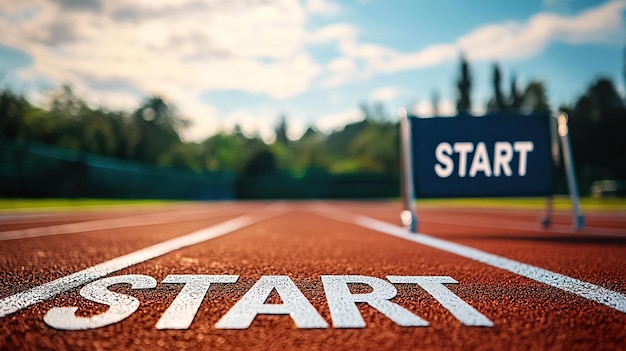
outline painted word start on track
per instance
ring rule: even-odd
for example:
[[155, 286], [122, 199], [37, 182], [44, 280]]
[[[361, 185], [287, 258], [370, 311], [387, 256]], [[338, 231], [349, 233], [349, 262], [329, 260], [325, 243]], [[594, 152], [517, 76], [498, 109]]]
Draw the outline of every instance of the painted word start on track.
[[[464, 325], [471, 326], [491, 327], [494, 323], [449, 290], [444, 284], [458, 284], [456, 280], [448, 276], [387, 276], [388, 281], [380, 278], [357, 275], [323, 275], [321, 279], [330, 311], [333, 328], [364, 328], [366, 324], [356, 303], [366, 303], [400, 326], [407, 327], [424, 327], [430, 325], [427, 321], [390, 300], [398, 294], [394, 284], [416, 284], [431, 295], [457, 319]], [[262, 276], [224, 316], [214, 326], [219, 329], [248, 329], [257, 315], [286, 315], [291, 317], [298, 328], [329, 328], [328, 324], [288, 276]], [[155, 289], [158, 282], [152, 277], [145, 275], [122, 275], [107, 277], [93, 282], [80, 289], [80, 295], [85, 299], [109, 306], [108, 310], [100, 314], [88, 317], [76, 316], [78, 307], [54, 307], [45, 314], [44, 322], [51, 327], [64, 330], [84, 330], [102, 327], [123, 321], [140, 307], [140, 301], [133, 297], [107, 289], [116, 284], [130, 284], [132, 289]], [[161, 284], [184, 284], [181, 290], [156, 324], [156, 329], [188, 329], [193, 321], [200, 306], [211, 284], [234, 284], [240, 277], [236, 275], [168, 275]], [[370, 293], [351, 293], [349, 284], [365, 284], [372, 288]], [[283, 301], [279, 304], [265, 303], [274, 289]]]

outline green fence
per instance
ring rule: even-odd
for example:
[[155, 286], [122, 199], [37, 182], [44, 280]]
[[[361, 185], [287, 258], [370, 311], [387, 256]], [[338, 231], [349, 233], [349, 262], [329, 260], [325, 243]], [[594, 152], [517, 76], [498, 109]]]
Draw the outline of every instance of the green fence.
[[233, 172], [200, 172], [162, 167], [130, 161], [117, 159], [33, 142], [0, 139], [0, 197], [52, 197], [135, 198], [185, 199], [203, 200], [232, 199], [235, 194], [235, 178]]
[[0, 197], [127, 198], [146, 198], [207, 200], [240, 198], [246, 199], [381, 198], [399, 197], [399, 174], [387, 173], [365, 173], [331, 174], [322, 169], [313, 169], [297, 174], [281, 170], [253, 176], [243, 175], [236, 179], [233, 172], [197, 172], [156, 166], [126, 160], [122, 160], [34, 142], [0, 139]]
[[254, 176], [241, 176], [237, 182], [237, 197], [247, 199], [308, 199], [319, 198], [336, 199], [359, 198], [390, 198], [399, 196], [400, 186], [399, 175], [390, 173], [364, 173], [330, 174], [323, 170], [314, 169], [303, 173], [295, 175], [287, 171], [276, 171]]

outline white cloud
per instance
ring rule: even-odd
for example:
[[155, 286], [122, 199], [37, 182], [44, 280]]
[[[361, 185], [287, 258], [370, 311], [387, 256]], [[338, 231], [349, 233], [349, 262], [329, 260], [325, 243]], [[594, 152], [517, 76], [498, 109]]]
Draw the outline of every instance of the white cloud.
[[358, 28], [350, 24], [344, 23], [338, 23], [329, 25], [310, 33], [307, 38], [308, 42], [313, 43], [327, 43], [335, 41], [342, 43], [346, 42], [355, 41], [358, 35]]
[[290, 140], [297, 140], [301, 138], [307, 130], [308, 129], [308, 125], [307, 124], [304, 120], [300, 119], [293, 119], [295, 120], [290, 120], [288, 126], [287, 135]]
[[343, 56], [335, 60], [343, 59], [363, 62], [364, 68], [357, 74], [349, 74], [340, 70], [330, 70], [328, 74], [322, 81], [323, 86], [333, 86], [366, 79], [380, 73], [389, 73], [434, 66], [457, 58], [460, 52], [464, 52], [471, 60], [499, 60], [520, 59], [534, 56], [552, 42], [563, 42], [572, 44], [595, 43], [606, 43], [623, 44], [623, 39], [626, 35], [623, 12], [626, 8], [626, 1], [614, 0], [597, 7], [586, 10], [574, 16], [562, 16], [546, 13], [536, 14], [524, 23], [512, 21], [484, 26], [462, 36], [454, 42], [432, 45], [415, 52], [403, 53], [375, 44], [359, 42], [357, 31], [346, 25], [339, 27], [329, 27], [316, 32], [318, 41], [336, 40]]
[[387, 102], [397, 97], [399, 93], [398, 89], [394, 87], [383, 87], [375, 90], [370, 94], [370, 100], [374, 101]]
[[471, 113], [474, 115], [479, 116], [485, 115], [487, 112], [486, 104], [473, 104], [471, 109]]
[[333, 114], [327, 115], [323, 117], [318, 119], [315, 124], [315, 127], [322, 132], [327, 133], [343, 128], [346, 124], [362, 121], [365, 117], [360, 109], [356, 108]]
[[354, 60], [345, 57], [341, 57], [333, 60], [327, 65], [328, 70], [332, 72], [343, 74], [352, 74], [356, 72], [357, 68], [356, 64], [355, 64]]
[[433, 111], [432, 104], [426, 101], [420, 101], [412, 106], [409, 110], [410, 112], [411, 113], [417, 116], [422, 117], [429, 117], [433, 116]]
[[[461, 49], [473, 60], [498, 60], [521, 59], [535, 55], [551, 43], [622, 43], [625, 36], [624, 13], [626, 1], [615, 0], [570, 16], [540, 13], [523, 22], [510, 21], [483, 26], [451, 42], [432, 45], [413, 52], [400, 52], [382, 45], [359, 41], [359, 28], [349, 23], [335, 23], [314, 31], [306, 30], [312, 15], [336, 15], [341, 10], [336, 3], [326, 0], [310, 0], [306, 2], [295, 0], [201, 1], [137, 0], [75, 1], [23, 0], [6, 2], [0, 10], [0, 43], [26, 52], [36, 59], [27, 74], [60, 84], [69, 83], [92, 103], [130, 108], [144, 95], [161, 94], [178, 106], [181, 112], [196, 122], [194, 130], [186, 133], [185, 138], [199, 138], [214, 131], [220, 117], [215, 110], [197, 99], [203, 90], [230, 89], [263, 94], [280, 100], [308, 91], [316, 81], [323, 87], [331, 87], [370, 78], [375, 75], [434, 66], [457, 58]], [[334, 44], [342, 54], [324, 65], [317, 63], [309, 50], [313, 45]], [[320, 129], [341, 127], [341, 123], [359, 118], [359, 111], [351, 110], [320, 121]], [[379, 91], [377, 99], [386, 100], [393, 95], [389, 89], [386, 96]], [[269, 135], [272, 125], [259, 132]], [[545, 0], [547, 5], [564, 0]]]
[[517, 59], [529, 57], [536, 54], [553, 42], [563, 42], [572, 44], [595, 43], [616, 43], [621, 44], [626, 33], [624, 26], [623, 12], [626, 8], [626, 1], [613, 1], [596, 8], [588, 10], [576, 16], [568, 17], [545, 13], [541, 13], [534, 16], [525, 23], [510, 22], [482, 27], [458, 39], [457, 46], [468, 54], [469, 58], [474, 60]]
[[[67, 36], [68, 43], [62, 42], [55, 46], [45, 44], [50, 38], [40, 38], [34, 42], [23, 40], [14, 46], [35, 54], [35, 68], [58, 81], [74, 81], [84, 79], [86, 74], [95, 79], [118, 79], [128, 81], [144, 91], [168, 89], [169, 85], [181, 85], [188, 89], [234, 89], [258, 93], [264, 93], [276, 98], [290, 97], [308, 89], [311, 80], [322, 70], [301, 47], [305, 36], [304, 26], [306, 18], [297, 2], [285, 0], [272, 5], [257, 5], [246, 11], [230, 11], [227, 16], [216, 16], [206, 12], [203, 17], [187, 13], [190, 17], [178, 20], [176, 13], [170, 17], [149, 19], [136, 24], [116, 23], [101, 15], [93, 21], [100, 24], [103, 30], [95, 30], [90, 22], [83, 21], [84, 14], [69, 15], [68, 22], [72, 24], [72, 30], [84, 36], [85, 40], [72, 40], [71, 35]], [[40, 23], [54, 22], [56, 16], [47, 16]], [[45, 31], [26, 32], [25, 39]], [[267, 57], [271, 62], [261, 61]]]
[[440, 102], [438, 109], [438, 115], [441, 116], [452, 116], [456, 115], [456, 104], [453, 100], [445, 99], [441, 101]]
[[311, 12], [311, 13], [315, 13], [330, 16], [335, 15], [340, 12], [340, 7], [336, 4], [330, 1], [326, 0], [307, 0], [307, 10]]
[[327, 64], [326, 68], [332, 75], [326, 78], [321, 82], [321, 86], [325, 88], [330, 88], [354, 80], [358, 77], [359, 73], [357, 65], [353, 59], [345, 57], [340, 57], [333, 60]]
[[[29, 74], [54, 82], [71, 84], [75, 91], [92, 103], [124, 107], [137, 107], [142, 96], [158, 93], [178, 106], [182, 114], [192, 119], [195, 125], [183, 136], [190, 139], [202, 138], [215, 130], [217, 114], [213, 108], [197, 100], [202, 91], [214, 89], [230, 89], [263, 94], [279, 99], [290, 97], [308, 90], [313, 80], [323, 70], [305, 49], [311, 34], [305, 29], [309, 17], [304, 6], [297, 0], [278, 0], [272, 1], [252, 0], [244, 2], [221, 1], [203, 2], [184, 0], [174, 2], [162, 0], [112, 0], [97, 2], [27, 0], [9, 3], [0, 10], [0, 43], [27, 52], [35, 59]], [[314, 1], [309, 4], [315, 11], [327, 14], [338, 9], [337, 5], [324, 1]]]
[[216, 133], [220, 131], [219, 113], [210, 105], [200, 102], [199, 100], [189, 96], [188, 98], [178, 99], [178, 103], [177, 107], [183, 111], [193, 111], [193, 115], [183, 116], [183, 118], [187, 119], [191, 122], [190, 126], [182, 131], [181, 136], [185, 141], [201, 141]]
[[242, 133], [248, 137], [260, 136], [265, 143], [272, 143], [275, 139], [275, 133], [274, 128], [278, 121], [278, 116], [274, 114], [268, 114], [267, 111], [254, 111], [241, 108], [222, 117], [221, 130], [233, 131], [238, 124], [241, 129]]
[[233, 112], [223, 117], [222, 122], [222, 129], [230, 132], [234, 131], [236, 125], [240, 126], [242, 133], [247, 136], [251, 137], [257, 134], [257, 118], [250, 112], [241, 109]]
[[[270, 110], [250, 110], [242, 108], [237, 110], [222, 117], [222, 122], [220, 125], [220, 129], [231, 133], [238, 124], [245, 136], [252, 137], [259, 136], [267, 143], [272, 143], [275, 139], [275, 129], [280, 120], [280, 114]], [[289, 119], [287, 122], [287, 135], [290, 140], [298, 140], [306, 131], [309, 126], [305, 120], [301, 119]]]
[[[410, 108], [410, 112], [420, 117], [433, 117], [435, 112], [433, 108], [432, 102], [424, 100], [415, 104]], [[448, 99], [441, 99], [437, 107], [437, 116], [441, 116], [445, 117], [450, 116], [456, 116], [456, 104], [454, 100]], [[473, 111], [471, 112], [476, 113], [481, 111]]]

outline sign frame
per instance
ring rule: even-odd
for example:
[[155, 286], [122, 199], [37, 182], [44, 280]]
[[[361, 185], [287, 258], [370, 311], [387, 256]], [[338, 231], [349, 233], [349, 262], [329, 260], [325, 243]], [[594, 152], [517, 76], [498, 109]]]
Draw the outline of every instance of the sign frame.
[[[400, 217], [401, 224], [411, 232], [416, 233], [419, 224], [416, 207], [416, 189], [414, 169], [413, 128], [409, 119], [411, 118], [405, 108], [401, 108], [399, 113], [400, 125], [401, 179], [401, 192], [403, 207]], [[580, 207], [580, 199], [578, 193], [567, 124], [568, 114], [551, 112], [549, 116], [550, 133], [549, 148], [552, 155], [552, 166], [556, 169], [559, 165], [561, 152], [562, 154], [572, 206], [575, 230], [582, 230], [585, 224], [585, 220]], [[545, 227], [549, 227], [552, 221], [554, 187], [551, 185], [547, 199], [546, 214], [542, 222]], [[462, 118], [466, 120], [473, 118], [481, 119], [486, 117], [462, 116], [449, 117], [450, 118]], [[470, 197], [465, 195], [456, 196], [434, 196], [435, 197]]]

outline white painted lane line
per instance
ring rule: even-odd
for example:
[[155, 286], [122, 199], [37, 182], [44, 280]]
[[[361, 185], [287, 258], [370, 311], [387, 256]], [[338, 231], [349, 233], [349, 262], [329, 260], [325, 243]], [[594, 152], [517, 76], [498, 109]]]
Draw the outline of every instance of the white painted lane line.
[[352, 223], [365, 228], [445, 251], [508, 271], [513, 273], [577, 295], [586, 299], [608, 306], [626, 314], [626, 295], [609, 289], [541, 268], [459, 244], [429, 236], [423, 233], [411, 234], [404, 228], [364, 216], [351, 214], [331, 209], [323, 209], [319, 206], [315, 208], [316, 212], [333, 219], [344, 222]]
[[49, 299], [57, 295], [115, 272], [131, 266], [163, 255], [182, 248], [200, 243], [238, 230], [258, 222], [284, 213], [284, 209], [273, 207], [273, 211], [267, 210], [262, 213], [245, 215], [235, 218], [214, 226], [203, 229], [150, 246], [136, 251], [101, 263], [83, 270], [30, 289], [0, 300], [0, 318], [18, 311], [32, 305]]
[[[419, 218], [421, 223], [433, 223], [457, 226], [472, 227], [491, 229], [512, 229], [540, 233], [551, 233], [581, 236], [586, 235], [596, 237], [619, 238], [626, 238], [626, 228], [615, 228], [586, 225], [584, 229], [580, 230], [575, 230], [571, 223], [554, 223], [547, 229], [542, 226], [540, 219], [542, 214], [534, 212], [525, 213], [526, 216], [536, 215], [536, 221], [524, 220], [498, 217], [500, 214], [513, 213], [516, 211], [506, 209], [490, 212], [479, 210], [445, 209], [426, 209]], [[400, 209], [396, 208], [388, 209], [382, 209], [376, 206], [377, 213], [392, 212], [399, 217]], [[368, 210], [368, 208], [362, 205], [360, 206], [348, 206], [351, 211], [358, 212], [364, 209]], [[466, 213], [453, 213], [454, 221], [450, 221], [450, 214], [441, 214], [447, 212], [460, 212], [462, 211]], [[608, 220], [618, 220], [620, 217], [603, 217]], [[594, 218], [604, 218], [595, 215]]]
[[0, 232], [0, 241], [55, 235], [79, 233], [89, 231], [115, 229], [148, 225], [172, 223], [217, 217], [244, 213], [244, 211], [233, 211], [211, 214], [207, 216], [198, 217], [199, 211], [191, 212], [187, 210], [168, 213], [136, 215], [136, 216], [95, 220], [66, 224], [15, 230]]

